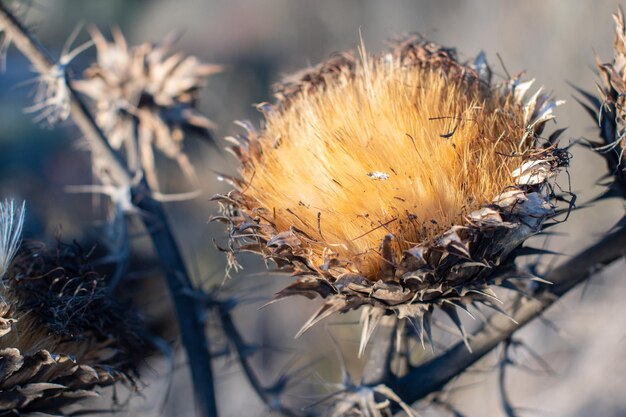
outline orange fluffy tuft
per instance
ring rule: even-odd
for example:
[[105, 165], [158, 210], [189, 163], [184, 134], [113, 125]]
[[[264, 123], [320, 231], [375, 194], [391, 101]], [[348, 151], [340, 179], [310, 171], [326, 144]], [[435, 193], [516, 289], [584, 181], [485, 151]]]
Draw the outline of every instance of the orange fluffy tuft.
[[359, 62], [354, 76], [344, 76], [328, 82], [321, 88], [301, 92], [280, 111], [269, 115], [259, 141], [262, 153], [250, 156], [241, 172], [246, 185], [242, 192], [250, 210], [264, 208], [279, 232], [295, 227], [311, 238], [308, 244], [312, 258], [322, 264], [325, 251], [331, 250], [350, 263], [350, 268], [366, 277], [374, 279], [381, 268], [380, 244], [386, 235], [393, 234], [395, 256], [400, 258], [402, 251], [431, 239], [456, 224], [461, 224], [468, 213], [487, 204], [514, 182], [511, 173], [523, 163], [522, 154], [530, 149], [530, 143], [520, 143], [524, 133], [523, 112], [512, 96], [489, 90], [477, 81], [447, 76], [444, 70], [403, 65], [396, 59], [371, 59]]

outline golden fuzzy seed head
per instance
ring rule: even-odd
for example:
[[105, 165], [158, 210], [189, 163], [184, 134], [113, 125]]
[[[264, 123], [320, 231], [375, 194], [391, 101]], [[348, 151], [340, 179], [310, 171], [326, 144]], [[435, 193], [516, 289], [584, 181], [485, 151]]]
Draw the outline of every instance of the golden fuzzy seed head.
[[260, 104], [266, 121], [260, 134], [250, 123], [240, 122], [246, 133], [227, 140], [235, 143], [230, 149], [241, 162], [241, 179], [228, 178], [236, 189], [213, 199], [222, 203], [223, 215], [214, 218], [227, 224], [230, 238], [226, 249], [230, 267], [238, 267], [234, 254], [244, 251], [255, 252], [275, 262], [280, 270], [292, 273], [295, 281], [275, 295], [274, 300], [294, 295], [325, 299], [321, 307], [303, 326], [298, 335], [334, 313], [362, 309], [361, 354], [374, 327], [385, 313], [411, 320], [422, 336], [430, 331], [430, 318], [437, 307], [459, 323], [455, 307], [475, 302], [493, 307], [491, 286], [516, 286], [496, 273], [511, 267], [520, 245], [554, 215], [554, 188], [546, 184], [568, 161], [567, 151], [558, 147], [559, 129], [545, 139], [539, 136], [559, 102], [540, 90], [529, 95], [533, 81], [521, 82], [518, 76], [498, 85], [491, 85], [491, 72], [482, 53], [472, 65], [460, 64], [452, 50], [412, 37], [398, 43], [389, 53], [377, 56], [341, 54], [278, 85], [276, 105]]
[[314, 264], [321, 265], [328, 250], [336, 252], [339, 258], [348, 262], [350, 269], [370, 279], [376, 279], [385, 259], [379, 249], [385, 236], [392, 234], [395, 261], [400, 261], [403, 251], [436, 237], [455, 224], [461, 224], [467, 214], [487, 204], [514, 182], [512, 172], [524, 162], [523, 154], [530, 149], [530, 141], [522, 139], [524, 131], [524, 113], [511, 94], [491, 89], [476, 79], [449, 73], [440, 67], [406, 65], [399, 56], [386, 55], [381, 57], [362, 57], [351, 72], [328, 80], [323, 87], [301, 91], [280, 110], [267, 115], [266, 125], [258, 140], [258, 152], [251, 152], [241, 171], [246, 187], [241, 191], [248, 207], [274, 224], [279, 233], [295, 227], [311, 238], [307, 243]]
[[363, 328], [359, 350], [362, 354], [369, 338], [383, 314], [410, 320], [424, 342], [425, 333], [432, 342], [430, 321], [435, 308], [441, 309], [460, 327], [456, 307], [479, 303], [494, 308], [492, 286], [514, 287], [518, 285], [498, 273], [512, 268], [519, 246], [529, 237], [541, 231], [544, 222], [555, 215], [554, 188], [546, 184], [568, 162], [568, 151], [558, 148], [559, 129], [547, 137], [539, 136], [560, 102], [540, 90], [529, 94], [533, 81], [521, 82], [519, 76], [497, 85], [491, 84], [491, 71], [482, 53], [472, 65], [459, 63], [454, 51], [414, 37], [402, 40], [383, 56], [369, 56], [361, 47], [360, 58], [351, 53], [340, 54], [277, 85], [277, 105], [260, 104], [266, 120], [260, 134], [250, 123], [238, 122], [246, 133], [227, 139], [235, 145], [229, 149], [241, 161], [241, 179], [227, 178], [236, 189], [213, 198], [222, 204], [223, 215], [213, 218], [228, 225], [229, 239], [227, 248], [229, 267], [238, 267], [235, 253], [255, 252], [276, 263], [279, 270], [293, 273], [294, 281], [275, 295], [274, 300], [296, 295], [325, 300], [301, 329], [298, 335], [335, 313], [361, 309]]

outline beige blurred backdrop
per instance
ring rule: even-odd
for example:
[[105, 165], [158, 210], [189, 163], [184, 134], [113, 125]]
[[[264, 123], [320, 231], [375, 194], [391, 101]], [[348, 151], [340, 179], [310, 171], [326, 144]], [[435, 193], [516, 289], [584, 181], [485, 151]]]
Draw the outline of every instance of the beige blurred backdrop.
[[[193, 201], [168, 205], [176, 233], [198, 281], [207, 287], [222, 284], [225, 260], [213, 247], [212, 238], [223, 239], [223, 229], [206, 221], [218, 208], [207, 200], [212, 194], [228, 191], [215, 172], [236, 173], [235, 160], [222, 151], [223, 137], [237, 131], [231, 122], [237, 119], [259, 120], [252, 104], [271, 100], [270, 86], [284, 74], [324, 59], [332, 52], [355, 47], [361, 32], [367, 48], [373, 52], [384, 46], [385, 39], [405, 32], [417, 32], [445, 46], [456, 47], [461, 57], [469, 59], [484, 50], [497, 75], [505, 74], [496, 57], [499, 53], [509, 72], [522, 71], [566, 102], [557, 112], [559, 127], [569, 127], [562, 137], [565, 144], [584, 137], [596, 138], [593, 122], [572, 97], [574, 93], [568, 82], [594, 92], [593, 50], [604, 60], [610, 60], [614, 28], [611, 16], [619, 2], [598, 0], [483, 0], [479, 1], [339, 0], [118, 0], [40, 0], [34, 3], [27, 17], [44, 42], [57, 54], [77, 22], [95, 23], [102, 29], [119, 25], [131, 44], [158, 40], [175, 30], [181, 33], [176, 49], [197, 55], [205, 61], [227, 65], [224, 73], [212, 77], [199, 105], [218, 125], [215, 148], [191, 141], [186, 144], [203, 179], [203, 196]], [[507, 381], [512, 403], [520, 408], [519, 415], [562, 416], [626, 416], [626, 302], [626, 275], [622, 261], [594, 278], [584, 291], [576, 290], [550, 310], [546, 317], [559, 326], [559, 332], [538, 321], [525, 328], [519, 335], [548, 361], [555, 373], [551, 375], [510, 370]], [[72, 144], [78, 133], [67, 129], [48, 130], [31, 126], [31, 117], [20, 110], [28, 105], [27, 89], [13, 87], [32, 75], [26, 62], [13, 51], [9, 54], [7, 73], [0, 77], [0, 192], [28, 199], [34, 219], [29, 226], [33, 234], [48, 233], [62, 225], [66, 238], [81, 238], [95, 217], [89, 196], [66, 195], [64, 186], [91, 182], [88, 158]], [[293, 335], [317, 305], [315, 301], [291, 300], [258, 311], [261, 300], [239, 309], [236, 316], [248, 340], [289, 349], [281, 354], [261, 354], [257, 364], [268, 383], [290, 357], [318, 358], [309, 377], [311, 396], [325, 391], [320, 378], [338, 382], [337, 361], [326, 332], [336, 334], [356, 376], [364, 363], [355, 359], [357, 338], [353, 324], [319, 329], [294, 342]], [[143, 400], [132, 400], [127, 413], [132, 415], [194, 416], [184, 358], [177, 354], [175, 371], [168, 373], [164, 361], [152, 361]], [[623, 205], [618, 201], [607, 201], [574, 213], [568, 222], [554, 229], [563, 234], [551, 238], [547, 247], [570, 256], [600, 237], [623, 215]], [[502, 416], [495, 369], [497, 355], [489, 355], [472, 373], [452, 383], [459, 388], [450, 399], [465, 416]], [[253, 417], [267, 414], [232, 360], [219, 360], [216, 366], [218, 397], [223, 416]], [[595, 183], [605, 172], [603, 159], [580, 147], [574, 147], [570, 170], [572, 187], [581, 204], [603, 191]], [[265, 267], [258, 260], [245, 258], [245, 270], [235, 275], [227, 285], [237, 288], [263, 287], [261, 294], [268, 297], [287, 280], [259, 273]], [[164, 182], [170, 191], [183, 189], [181, 177], [162, 160]], [[450, 415], [438, 408], [419, 408], [424, 415]], [[89, 61], [89, 52], [75, 62], [78, 69]], [[291, 400], [302, 403], [306, 388]], [[518, 358], [534, 366], [527, 354]], [[564, 258], [542, 260], [546, 265]], [[564, 175], [560, 184], [568, 185]]]

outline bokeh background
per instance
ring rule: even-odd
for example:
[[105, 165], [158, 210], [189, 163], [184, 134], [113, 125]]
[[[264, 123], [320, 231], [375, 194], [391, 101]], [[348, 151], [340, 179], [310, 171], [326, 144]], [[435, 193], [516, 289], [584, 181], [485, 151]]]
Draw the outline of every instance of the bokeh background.
[[[206, 222], [218, 209], [208, 198], [229, 188], [217, 180], [217, 171], [236, 175], [235, 160], [223, 151], [223, 137], [235, 133], [234, 119], [259, 121], [253, 104], [271, 100], [271, 87], [282, 75], [317, 62], [334, 52], [355, 47], [361, 33], [368, 50], [381, 49], [388, 37], [414, 31], [441, 44], [456, 47], [461, 57], [469, 59], [484, 50], [497, 75], [505, 72], [496, 57], [499, 53], [509, 73], [523, 72], [568, 102], [557, 111], [560, 127], [568, 127], [564, 142], [597, 137], [593, 122], [573, 98], [572, 84], [594, 91], [594, 50], [604, 61], [612, 59], [613, 23], [610, 15], [617, 10], [617, 1], [587, 0], [472, 0], [377, 0], [39, 0], [33, 1], [26, 20], [57, 57], [67, 37], [80, 22], [96, 25], [104, 31], [118, 25], [131, 44], [158, 40], [175, 31], [181, 35], [175, 49], [227, 66], [224, 72], [211, 78], [199, 106], [217, 125], [215, 146], [189, 138], [185, 145], [203, 181], [201, 197], [190, 201], [167, 204], [174, 229], [196, 281], [207, 288], [223, 284], [225, 259], [214, 247], [212, 239], [222, 240], [223, 228]], [[554, 306], [545, 316], [552, 324], [538, 319], [518, 334], [548, 362], [554, 373], [543, 372], [528, 354], [517, 358], [531, 370], [510, 370], [507, 380], [510, 397], [521, 415], [564, 416], [626, 416], [626, 302], [626, 274], [620, 261]], [[27, 236], [40, 238], [61, 233], [62, 239], [95, 242], [101, 211], [94, 207], [92, 196], [68, 193], [66, 186], [90, 184], [92, 180], [89, 156], [78, 145], [79, 133], [68, 124], [51, 129], [31, 123], [33, 117], [22, 110], [31, 104], [32, 86], [23, 84], [34, 77], [29, 65], [14, 49], [9, 51], [6, 72], [0, 75], [0, 196], [27, 199], [29, 212]], [[265, 266], [256, 259], [244, 258], [244, 269], [224, 284], [227, 291], [240, 293], [251, 299], [236, 310], [236, 319], [248, 341], [271, 347], [256, 354], [255, 363], [268, 384], [279, 374], [283, 365], [295, 361], [291, 369], [310, 364], [292, 401], [303, 404], [331, 388], [325, 384], [339, 381], [338, 360], [327, 333], [336, 336], [355, 378], [364, 363], [356, 358], [356, 315], [339, 318], [295, 341], [292, 337], [317, 305], [314, 301], [290, 300], [261, 310], [257, 308], [286, 280], [262, 272]], [[184, 356], [176, 352], [168, 359], [147, 360], [142, 398], [133, 398], [125, 407], [127, 415], [194, 416]], [[623, 205], [615, 201], [605, 201], [575, 212], [546, 246], [565, 255], [540, 260], [548, 268], [601, 237], [623, 214]], [[467, 416], [502, 416], [495, 368], [497, 352], [479, 363], [473, 371], [454, 382], [450, 400]], [[139, 237], [136, 242], [136, 274], [142, 282], [128, 285], [141, 288], [140, 303], [165, 338], [176, 343], [173, 316], [147, 239]], [[264, 416], [264, 407], [250, 389], [233, 359], [225, 356], [216, 362], [217, 392], [223, 416]], [[596, 182], [605, 172], [603, 159], [576, 145], [570, 169], [572, 187], [580, 204], [603, 192]], [[189, 187], [169, 161], [159, 160], [161, 180], [169, 191], [186, 191]], [[78, 74], [94, 57], [90, 50], [72, 62]], [[424, 415], [450, 415], [438, 408], [420, 408]], [[88, 39], [84, 31], [78, 42]]]

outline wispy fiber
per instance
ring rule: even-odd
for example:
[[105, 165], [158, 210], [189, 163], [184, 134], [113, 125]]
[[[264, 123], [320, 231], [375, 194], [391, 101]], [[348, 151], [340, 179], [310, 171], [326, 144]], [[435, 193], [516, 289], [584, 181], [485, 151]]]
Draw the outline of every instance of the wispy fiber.
[[18, 206], [13, 200], [6, 200], [0, 203], [0, 281], [4, 278], [11, 264], [20, 245], [25, 215], [25, 202]]

